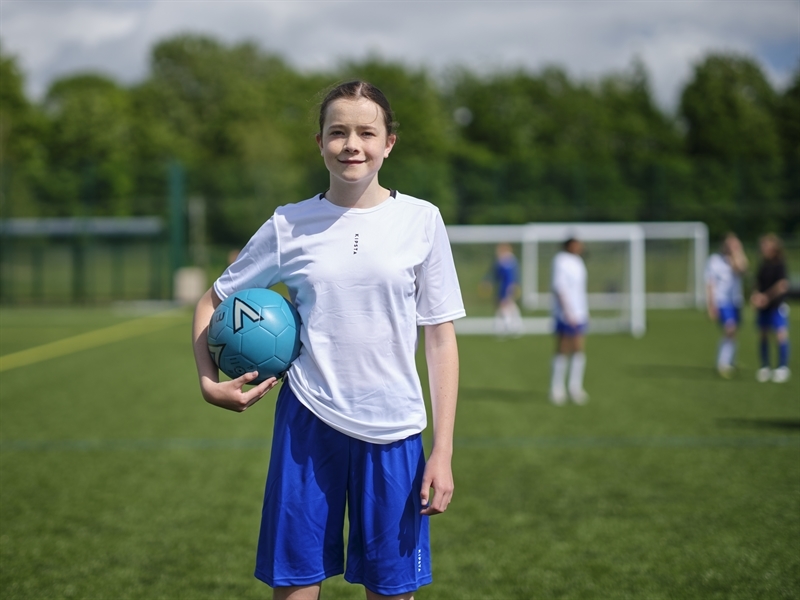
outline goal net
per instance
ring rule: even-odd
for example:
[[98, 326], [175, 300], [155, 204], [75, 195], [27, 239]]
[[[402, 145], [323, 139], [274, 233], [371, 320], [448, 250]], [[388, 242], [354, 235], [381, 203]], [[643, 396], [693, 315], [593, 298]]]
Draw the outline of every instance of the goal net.
[[707, 226], [700, 222], [651, 222], [640, 223], [645, 235], [646, 269], [646, 303], [648, 309], [670, 309], [694, 307], [700, 309], [705, 307], [704, 269], [708, 256], [709, 239]]
[[517, 331], [528, 334], [552, 333], [550, 281], [552, 260], [566, 239], [573, 237], [583, 241], [585, 248], [584, 258], [588, 272], [588, 299], [590, 311], [590, 330], [594, 333], [628, 332], [638, 337], [645, 333], [645, 235], [641, 224], [550, 223], [546, 224], [467, 226], [449, 226], [448, 231], [468, 316], [455, 322], [459, 334], [490, 334], [498, 331], [493, 292], [489, 288], [496, 244], [509, 243], [519, 263], [522, 318]]

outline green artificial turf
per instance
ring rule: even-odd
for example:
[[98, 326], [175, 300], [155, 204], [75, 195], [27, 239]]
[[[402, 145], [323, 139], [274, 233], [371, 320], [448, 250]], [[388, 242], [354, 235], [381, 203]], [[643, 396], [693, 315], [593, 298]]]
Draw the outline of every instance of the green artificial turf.
[[[587, 406], [554, 407], [546, 401], [552, 340], [545, 336], [503, 340], [487, 337], [459, 337], [462, 372], [454, 458], [455, 498], [448, 512], [431, 520], [435, 583], [416, 594], [421, 599], [646, 598], [797, 598], [800, 594], [800, 363], [796, 350], [792, 360], [794, 378], [784, 385], [755, 383], [756, 351], [750, 311], [742, 331], [738, 374], [732, 381], [721, 380], [712, 369], [718, 330], [700, 313], [689, 311], [650, 312], [648, 334], [639, 341], [623, 335], [588, 337], [586, 387], [592, 398]], [[0, 372], [0, 596], [4, 599], [84, 598], [103, 599], [266, 598], [270, 591], [252, 576], [275, 395], [271, 394], [244, 414], [228, 413], [205, 404], [198, 394], [190, 345], [188, 312], [159, 330]], [[0, 356], [138, 317], [108, 310], [1, 309]], [[323, 599], [364, 598], [363, 590], [336, 577], [324, 584]], [[796, 308], [791, 318], [797, 350], [800, 321]]]

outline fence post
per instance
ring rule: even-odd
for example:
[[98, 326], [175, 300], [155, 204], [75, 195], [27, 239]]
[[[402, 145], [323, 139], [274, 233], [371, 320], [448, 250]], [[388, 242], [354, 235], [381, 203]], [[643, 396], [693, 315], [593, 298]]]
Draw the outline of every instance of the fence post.
[[[72, 298], [74, 302], [81, 303], [86, 299], [86, 232], [79, 232], [72, 241]], [[84, 217], [82, 225], [85, 229], [86, 225], [86, 221]]]

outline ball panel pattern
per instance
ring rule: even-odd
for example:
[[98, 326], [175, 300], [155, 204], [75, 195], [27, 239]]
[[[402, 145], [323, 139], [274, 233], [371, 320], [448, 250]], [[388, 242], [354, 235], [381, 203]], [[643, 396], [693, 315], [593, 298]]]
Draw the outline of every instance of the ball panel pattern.
[[295, 308], [278, 293], [265, 289], [249, 289], [232, 294], [217, 307], [209, 323], [208, 338], [209, 351], [218, 367], [231, 378], [239, 377], [244, 373], [257, 370], [259, 374], [253, 383], [258, 383], [274, 376], [282, 376], [300, 352], [300, 318]]

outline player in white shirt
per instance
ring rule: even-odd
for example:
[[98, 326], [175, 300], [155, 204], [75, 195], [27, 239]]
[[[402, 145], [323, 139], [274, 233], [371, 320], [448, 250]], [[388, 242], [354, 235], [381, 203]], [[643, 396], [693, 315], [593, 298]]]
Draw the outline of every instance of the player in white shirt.
[[[552, 365], [550, 399], [554, 404], [563, 405], [567, 399], [567, 394], [577, 404], [584, 404], [589, 400], [583, 386], [583, 381], [586, 362], [584, 339], [589, 317], [587, 295], [587, 271], [582, 257], [583, 245], [578, 239], [570, 238], [564, 243], [563, 250], [554, 257], [552, 268], [553, 317], [555, 322], [556, 350]], [[565, 381], [569, 370], [568, 382]]]
[[[366, 82], [348, 82], [333, 89], [322, 102], [317, 142], [330, 176], [330, 188], [324, 193], [277, 209], [198, 304], [194, 326], [195, 354], [203, 396], [210, 403], [236, 411], [243, 411], [278, 384], [274, 377], [246, 391], [243, 387], [257, 376], [253, 373], [222, 383], [206, 347], [206, 326], [215, 307], [227, 296], [241, 289], [284, 283], [302, 319], [300, 356], [292, 365], [277, 400], [274, 433], [257, 556], [256, 577], [273, 587], [273, 598], [317, 599], [324, 579], [344, 572], [345, 580], [365, 585], [367, 598], [411, 598], [415, 589], [432, 582], [427, 517], [446, 511], [454, 490], [451, 463], [458, 378], [458, 359], [453, 320], [465, 314], [445, 226], [436, 206], [380, 186], [377, 174], [396, 141], [392, 111], [382, 93]], [[420, 437], [427, 421], [421, 386], [414, 362], [419, 327], [424, 328], [434, 427], [432, 451], [426, 462]], [[345, 572], [343, 531], [346, 509], [350, 525]]]
[[741, 309], [743, 302], [742, 281], [741, 277], [747, 268], [748, 262], [740, 241], [735, 234], [729, 233], [724, 239], [719, 253], [712, 254], [709, 258], [705, 272], [707, 307], [709, 317], [720, 324], [723, 334], [718, 346], [716, 363], [717, 369], [722, 377], [729, 378], [733, 375], [736, 346], [736, 336], [741, 319]]

